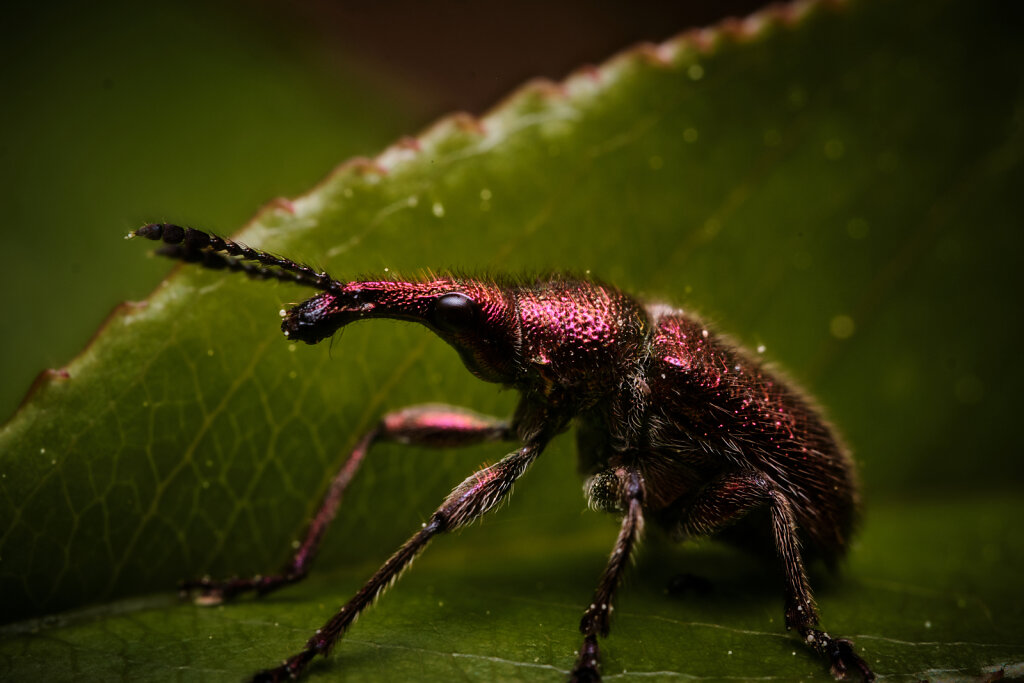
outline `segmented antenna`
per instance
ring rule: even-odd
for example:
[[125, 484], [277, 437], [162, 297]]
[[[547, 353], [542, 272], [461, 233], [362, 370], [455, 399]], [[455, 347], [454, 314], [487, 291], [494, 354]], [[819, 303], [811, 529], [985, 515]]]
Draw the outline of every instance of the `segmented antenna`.
[[302, 284], [325, 291], [333, 289], [341, 284], [324, 272], [318, 272], [308, 265], [300, 263], [217, 236], [194, 229], [171, 224], [148, 224], [130, 233], [126, 238], [141, 237], [156, 241], [161, 240], [166, 244], [157, 250], [157, 254], [196, 264], [212, 269], [225, 269], [243, 273], [256, 278], [275, 279]]

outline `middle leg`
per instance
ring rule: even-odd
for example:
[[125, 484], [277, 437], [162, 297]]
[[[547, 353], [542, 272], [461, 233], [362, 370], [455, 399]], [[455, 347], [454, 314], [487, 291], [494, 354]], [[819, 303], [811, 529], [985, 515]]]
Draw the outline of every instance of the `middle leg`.
[[[609, 636], [613, 596], [619, 584], [631, 554], [642, 533], [644, 520], [642, 509], [644, 494], [643, 479], [636, 470], [621, 468], [613, 471], [617, 482], [613, 483], [610, 476], [599, 476], [597, 485], [617, 488], [619, 506], [624, 512], [619, 535], [591, 602], [584, 614], [579, 629], [585, 638], [570, 678], [573, 683], [586, 683], [600, 680], [598, 635], [605, 637]], [[589, 489], [594, 501], [594, 484]]]

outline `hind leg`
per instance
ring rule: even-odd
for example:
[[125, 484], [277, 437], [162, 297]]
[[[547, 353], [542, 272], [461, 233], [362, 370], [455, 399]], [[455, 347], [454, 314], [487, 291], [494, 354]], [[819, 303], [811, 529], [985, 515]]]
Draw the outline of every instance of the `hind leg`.
[[865, 661], [855, 653], [851, 642], [844, 639], [835, 639], [819, 628], [819, 616], [806, 573], [797, 535], [795, 518], [789, 500], [764, 478], [751, 472], [725, 475], [706, 485], [689, 501], [679, 525], [679, 530], [687, 535], [696, 536], [713, 534], [755, 509], [767, 506], [770, 512], [773, 538], [777, 555], [782, 565], [786, 583], [785, 621], [787, 629], [797, 631], [802, 641], [830, 663], [831, 671], [836, 678], [844, 678], [849, 671], [855, 671], [867, 682], [874, 680], [874, 675]]

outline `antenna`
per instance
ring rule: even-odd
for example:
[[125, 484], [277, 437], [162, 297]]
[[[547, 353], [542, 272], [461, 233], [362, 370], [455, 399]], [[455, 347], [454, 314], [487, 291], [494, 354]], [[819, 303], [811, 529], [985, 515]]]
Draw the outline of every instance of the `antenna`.
[[254, 278], [273, 279], [302, 284], [324, 291], [336, 289], [341, 284], [324, 272], [318, 272], [308, 265], [290, 260], [265, 251], [252, 248], [234, 241], [191, 228], [170, 224], [147, 224], [128, 234], [125, 239], [141, 237], [156, 241], [162, 240], [165, 244], [155, 252], [160, 255], [200, 265], [206, 268], [217, 270], [225, 269], [246, 274]]

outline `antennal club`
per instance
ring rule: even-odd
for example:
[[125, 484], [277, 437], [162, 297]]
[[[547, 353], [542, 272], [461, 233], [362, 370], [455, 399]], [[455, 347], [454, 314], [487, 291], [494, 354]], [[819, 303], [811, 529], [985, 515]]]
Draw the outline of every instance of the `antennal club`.
[[[340, 284], [325, 272], [318, 272], [310, 266], [265, 251], [252, 248], [234, 241], [191, 228], [170, 224], [147, 224], [128, 234], [125, 238], [143, 237], [156, 241], [163, 241], [165, 245], [155, 252], [163, 256], [201, 265], [206, 268], [218, 270], [225, 269], [244, 273], [255, 278], [272, 278], [306, 285], [324, 291], [336, 289]], [[250, 261], [261, 265], [253, 265]]]

